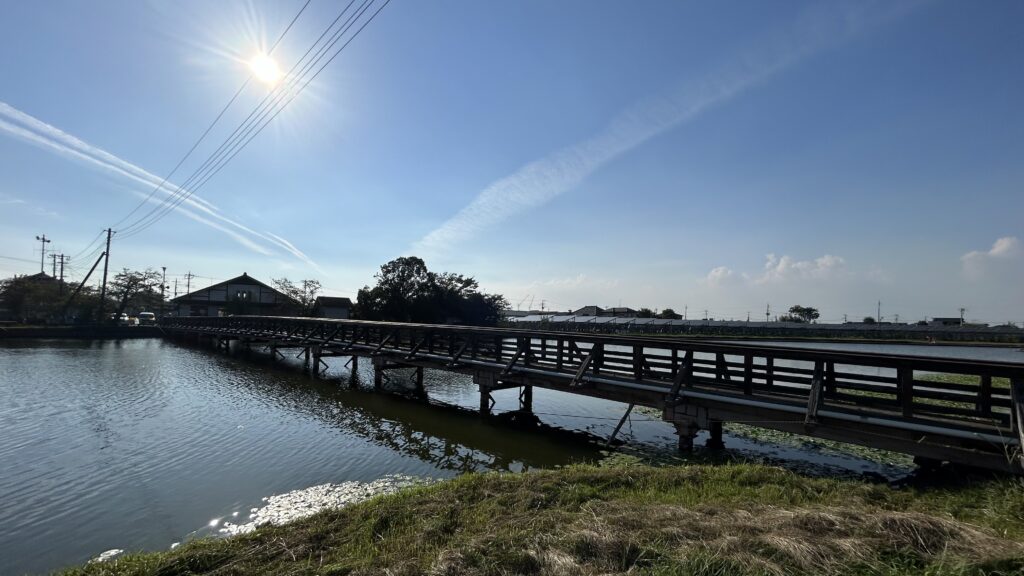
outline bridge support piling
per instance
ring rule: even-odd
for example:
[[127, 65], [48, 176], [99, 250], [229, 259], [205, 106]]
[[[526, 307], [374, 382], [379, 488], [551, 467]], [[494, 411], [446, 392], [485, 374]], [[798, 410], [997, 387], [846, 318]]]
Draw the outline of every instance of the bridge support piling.
[[318, 378], [321, 376], [322, 370], [326, 368], [326, 364], [322, 359], [322, 353], [320, 345], [309, 347], [306, 353], [308, 359], [312, 356], [312, 374], [313, 378]]
[[479, 409], [481, 417], [489, 417], [492, 413], [492, 409], [495, 403], [491, 393], [493, 388], [497, 383], [497, 378], [494, 373], [484, 372], [479, 372], [474, 375], [474, 382], [478, 385], [480, 396], [480, 402]]
[[415, 368], [414, 380], [415, 392], [419, 395], [425, 397], [426, 393], [424, 385], [424, 368], [421, 366]]
[[533, 387], [530, 385], [525, 385], [520, 389], [519, 404], [519, 410], [522, 412], [528, 412], [532, 413], [533, 407]]
[[721, 450], [725, 448], [725, 445], [723, 439], [723, 422], [716, 420], [710, 421], [709, 432], [710, 435], [705, 445], [708, 448], [714, 450]]
[[380, 390], [383, 388], [384, 370], [384, 366], [383, 358], [379, 357], [373, 357], [374, 379], [374, 386], [375, 390]]
[[687, 454], [692, 453], [694, 446], [694, 439], [700, 429], [694, 421], [678, 421], [674, 423], [679, 440], [678, 449], [680, 453]]

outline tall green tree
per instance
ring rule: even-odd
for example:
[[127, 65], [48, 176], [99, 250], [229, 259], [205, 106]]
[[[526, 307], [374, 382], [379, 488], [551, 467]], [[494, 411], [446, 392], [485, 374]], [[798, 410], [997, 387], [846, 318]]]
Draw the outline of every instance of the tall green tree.
[[504, 296], [480, 292], [478, 283], [474, 278], [452, 273], [435, 273], [430, 271], [422, 259], [414, 256], [396, 258], [383, 265], [375, 276], [376, 286], [365, 286], [358, 292], [355, 312], [358, 317], [364, 319], [424, 323], [449, 323], [483, 325], [494, 325], [500, 320], [503, 312], [509, 305]]
[[805, 323], [810, 323], [816, 320], [820, 317], [820, 313], [816, 308], [810, 307], [806, 307], [799, 305], [794, 305], [789, 309], [788, 314], [780, 317], [780, 321], [796, 322]]

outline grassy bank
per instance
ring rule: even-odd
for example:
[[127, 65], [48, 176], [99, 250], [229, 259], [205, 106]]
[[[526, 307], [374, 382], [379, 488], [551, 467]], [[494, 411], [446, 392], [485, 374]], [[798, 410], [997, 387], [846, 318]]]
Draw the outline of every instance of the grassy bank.
[[477, 574], [595, 574], [616, 573], [726, 575], [742, 574], [1024, 574], [1024, 491], [1018, 481], [1005, 478], [944, 487], [894, 489], [882, 484], [809, 478], [777, 468], [745, 464], [654, 468], [639, 466], [606, 468], [582, 467], [523, 474], [474, 474], [323, 513], [283, 526], [268, 526], [234, 539], [198, 540], [168, 552], [125, 556], [114, 561], [72, 569], [67, 574]]

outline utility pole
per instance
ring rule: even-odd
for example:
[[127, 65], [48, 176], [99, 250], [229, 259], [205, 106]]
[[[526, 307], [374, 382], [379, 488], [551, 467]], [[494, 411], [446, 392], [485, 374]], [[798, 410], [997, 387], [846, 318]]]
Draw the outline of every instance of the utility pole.
[[52, 265], [52, 270], [51, 275], [54, 279], [57, 276], [56, 271], [57, 254], [51, 252], [50, 257], [51, 257]]
[[748, 310], [747, 315], [747, 317], [746, 322], [749, 323], [750, 321], [750, 313]]
[[45, 273], [45, 262], [46, 244], [52, 241], [46, 238], [45, 234], [34, 237], [41, 242], [42, 249], [41, 254], [41, 273]]
[[684, 305], [684, 310], [683, 319], [684, 321], [687, 320], [688, 305]]
[[167, 287], [166, 282], [166, 266], [162, 266], [161, 295], [160, 314], [160, 318], [163, 318], [165, 314], [165, 291]]
[[770, 303], [766, 303], [766, 323], [771, 321], [770, 320]]
[[[190, 294], [190, 282], [194, 275], [189, 271], [186, 275], [186, 294]], [[532, 299], [531, 301], [531, 307], [532, 305]]]
[[704, 311], [704, 320], [707, 321], [708, 319], [708, 311], [706, 308]]
[[847, 315], [845, 312], [843, 315], [843, 322], [844, 324], [847, 323]]
[[57, 256], [60, 262], [59, 282], [59, 292], [62, 296], [64, 289], [64, 266], [67, 261], [70, 261], [70, 257], [63, 254]]
[[965, 314], [966, 308], [962, 307], [960, 309], [960, 325], [963, 326], [965, 321]]
[[177, 298], [178, 294], [178, 289], [177, 287], [178, 283], [178, 279], [176, 278], [175, 277], [174, 282], [173, 298]]
[[876, 321], [881, 324], [882, 320], [880, 309], [881, 305], [880, 299], [877, 304], [877, 306]]
[[107, 230], [106, 247], [104, 262], [104, 267], [99, 307], [99, 323], [103, 324], [104, 318], [104, 314], [106, 290], [108, 273], [111, 237], [113, 232], [109, 227]]

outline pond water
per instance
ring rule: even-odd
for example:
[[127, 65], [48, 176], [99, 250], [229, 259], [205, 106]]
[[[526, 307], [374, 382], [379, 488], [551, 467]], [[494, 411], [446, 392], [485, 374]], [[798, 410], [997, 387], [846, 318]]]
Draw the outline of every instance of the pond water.
[[[533, 407], [543, 423], [566, 432], [526, 431], [481, 419], [473, 412], [480, 398], [469, 376], [428, 370], [425, 381], [430, 403], [373, 392], [369, 361], [360, 363], [361, 389], [350, 389], [346, 358], [331, 358], [326, 380], [314, 381], [301, 372], [299, 360], [272, 363], [264, 356], [227, 355], [156, 339], [119, 341], [6, 341], [0, 348], [0, 574], [43, 572], [88, 560], [109, 549], [160, 550], [191, 537], [217, 533], [211, 522], [244, 517], [265, 497], [328, 482], [371, 481], [391, 474], [443, 478], [469, 471], [520, 471], [602, 460], [608, 455], [593, 438], [607, 438], [624, 412], [623, 404], [536, 389]], [[874, 472], [892, 478], [908, 472], [907, 462], [881, 460], [801, 442], [781, 443], [726, 429], [729, 454], [809, 467], [822, 474]], [[619, 435], [631, 452], [644, 455], [672, 454], [676, 443], [673, 428], [651, 414], [635, 412]], [[495, 393], [497, 413], [518, 408], [517, 390]], [[387, 387], [399, 390], [411, 383], [411, 371], [393, 371]]]

